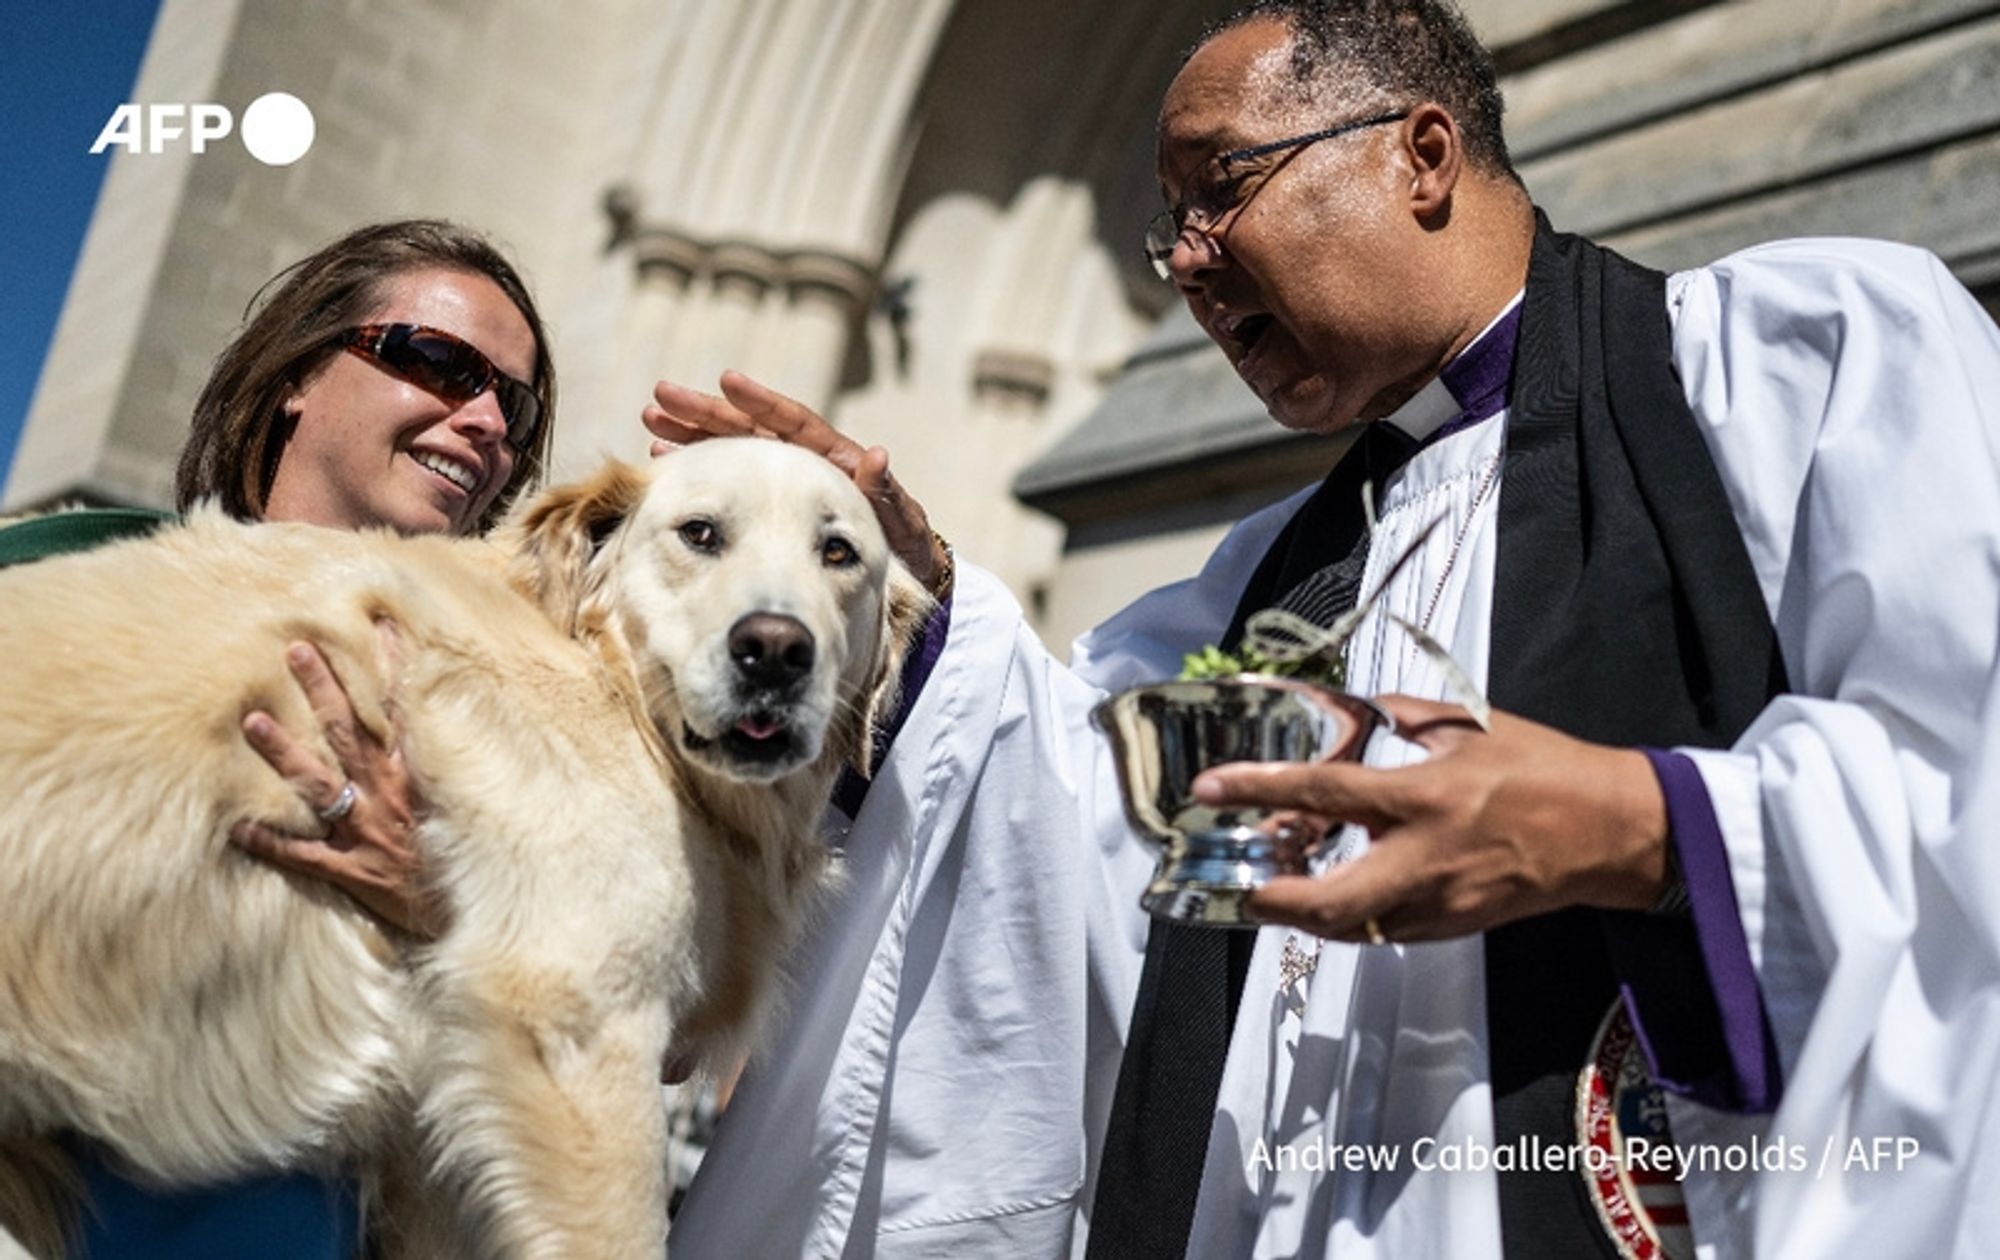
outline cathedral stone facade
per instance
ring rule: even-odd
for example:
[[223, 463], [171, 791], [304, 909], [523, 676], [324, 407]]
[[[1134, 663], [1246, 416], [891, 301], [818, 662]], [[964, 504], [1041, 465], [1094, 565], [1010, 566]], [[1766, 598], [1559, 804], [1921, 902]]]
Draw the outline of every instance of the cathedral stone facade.
[[[163, 504], [195, 393], [253, 293], [275, 269], [360, 221], [441, 214], [485, 229], [521, 263], [550, 323], [561, 383], [557, 476], [646, 449], [636, 416], [659, 376], [710, 389], [719, 370], [737, 366], [815, 405], [861, 440], [890, 447], [897, 471], [965, 555], [1002, 574], [1055, 646], [1147, 585], [1189, 572], [1229, 520], [1323, 472], [1335, 448], [1279, 432], [1142, 262], [1137, 242], [1159, 199], [1150, 167], [1153, 111], [1184, 47], [1231, 3], [1208, 0], [605, 0], [562, 6], [519, 0], [164, 0], [133, 98], [243, 105], [269, 90], [309, 103], [319, 124], [313, 149], [292, 167], [263, 167], [232, 141], [199, 155], [119, 155], [113, 160], [1, 500], [8, 510], [66, 500]], [[1945, 0], [1464, 0], [1468, 14], [1502, 61], [1516, 163], [1551, 217], [1661, 267], [1684, 266], [1771, 235], [1885, 235], [1933, 248], [1993, 304], [2000, 272], [2000, 3]]]

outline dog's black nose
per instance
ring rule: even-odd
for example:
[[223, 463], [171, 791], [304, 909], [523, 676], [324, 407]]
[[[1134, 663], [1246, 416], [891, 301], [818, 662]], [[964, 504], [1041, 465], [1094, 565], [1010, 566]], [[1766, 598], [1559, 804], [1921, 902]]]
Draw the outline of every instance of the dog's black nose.
[[803, 623], [791, 616], [759, 611], [740, 618], [731, 629], [728, 641], [729, 652], [739, 671], [747, 681], [760, 686], [777, 687], [795, 683], [809, 672], [814, 662], [815, 646], [812, 634]]

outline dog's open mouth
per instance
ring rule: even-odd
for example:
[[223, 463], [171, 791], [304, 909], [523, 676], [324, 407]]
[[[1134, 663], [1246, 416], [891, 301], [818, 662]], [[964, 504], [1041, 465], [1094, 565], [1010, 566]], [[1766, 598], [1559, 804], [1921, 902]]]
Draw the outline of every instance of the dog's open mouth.
[[702, 754], [719, 754], [721, 759], [739, 766], [752, 767], [770, 766], [785, 761], [794, 755], [799, 745], [797, 735], [784, 716], [769, 710], [759, 709], [746, 714], [716, 737], [703, 737], [690, 726], [683, 725], [684, 743], [691, 752]]

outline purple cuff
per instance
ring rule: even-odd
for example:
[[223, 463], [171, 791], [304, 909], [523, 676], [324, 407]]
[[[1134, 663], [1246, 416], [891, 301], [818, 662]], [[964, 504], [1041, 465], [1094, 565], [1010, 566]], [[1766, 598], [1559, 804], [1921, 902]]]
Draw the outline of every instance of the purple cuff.
[[1669, 832], [1689, 892], [1690, 914], [1667, 916], [1608, 912], [1602, 915], [1610, 959], [1652, 1074], [1661, 1087], [1707, 1105], [1732, 1112], [1765, 1113], [1775, 1109], [1782, 1090], [1781, 1069], [1741, 922], [1721, 828], [1698, 769], [1691, 759], [1675, 752], [1642, 748], [1658, 778], [1665, 800]]
[[[901, 676], [897, 707], [887, 720], [877, 727], [870, 760], [872, 765], [881, 765], [939, 659], [947, 641], [950, 623], [951, 601], [948, 594], [935, 608], [911, 652], [906, 656]], [[833, 794], [833, 803], [850, 819], [857, 817], [869, 787], [869, 780], [850, 767], [844, 769]]]

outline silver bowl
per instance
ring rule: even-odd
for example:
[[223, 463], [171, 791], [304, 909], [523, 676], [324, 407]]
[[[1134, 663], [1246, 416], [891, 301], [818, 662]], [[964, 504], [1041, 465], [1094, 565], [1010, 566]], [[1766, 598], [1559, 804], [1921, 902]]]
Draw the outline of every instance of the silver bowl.
[[1244, 675], [1224, 679], [1153, 683], [1113, 695], [1094, 708], [1092, 720], [1111, 740], [1127, 813], [1134, 825], [1163, 849], [1154, 878], [1140, 904], [1155, 916], [1181, 923], [1250, 928], [1241, 908], [1247, 894], [1277, 875], [1306, 873], [1325, 836], [1300, 833], [1272, 811], [1247, 808], [1219, 810], [1193, 800], [1191, 784], [1204, 769], [1229, 762], [1358, 760], [1371, 734], [1394, 726], [1386, 712], [1359, 697], [1284, 678]]

